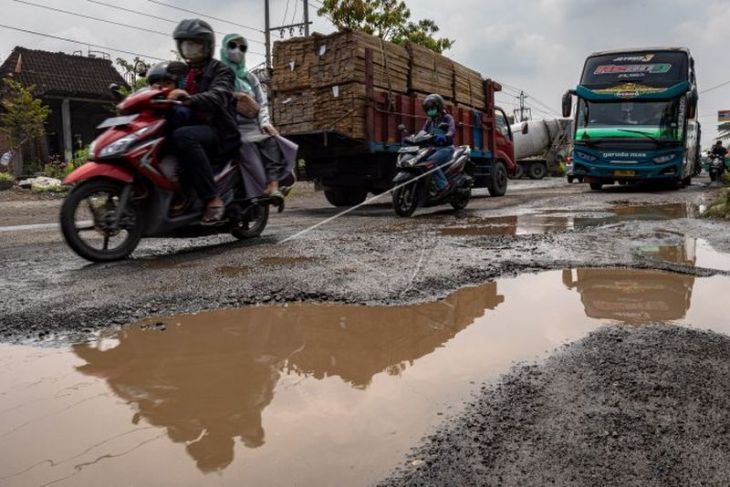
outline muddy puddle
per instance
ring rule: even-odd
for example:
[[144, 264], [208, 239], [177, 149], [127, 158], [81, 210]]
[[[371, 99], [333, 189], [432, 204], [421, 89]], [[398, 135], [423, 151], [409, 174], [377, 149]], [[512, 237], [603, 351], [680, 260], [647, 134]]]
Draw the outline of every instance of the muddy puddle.
[[579, 339], [597, 327], [617, 322], [635, 326], [654, 321], [665, 321], [730, 333], [730, 321], [721, 305], [730, 287], [729, 277], [702, 278], [654, 271], [586, 268], [527, 275], [457, 292], [441, 301], [414, 306], [378, 307], [332, 305], [283, 305], [153, 319], [66, 349], [1, 345], [0, 353], [0, 485], [46, 485], [365, 485], [381, 478], [402, 461], [403, 455], [437, 424], [457, 411], [482, 382], [495, 379], [517, 361], [540, 359], [562, 344]]
[[448, 236], [510, 236], [552, 233], [634, 221], [651, 220], [669, 220], [685, 218], [694, 218], [700, 215], [699, 207], [691, 204], [674, 204], [631, 206], [620, 206], [604, 211], [586, 211], [578, 213], [567, 210], [547, 210], [543, 212], [501, 217], [479, 218], [470, 219], [467, 226], [454, 226], [441, 229], [441, 234]]
[[710, 244], [706, 240], [684, 236], [681, 242], [670, 244], [643, 245], [639, 250], [644, 256], [660, 261], [675, 264], [726, 271], [730, 271], [730, 254], [718, 252], [712, 248]]

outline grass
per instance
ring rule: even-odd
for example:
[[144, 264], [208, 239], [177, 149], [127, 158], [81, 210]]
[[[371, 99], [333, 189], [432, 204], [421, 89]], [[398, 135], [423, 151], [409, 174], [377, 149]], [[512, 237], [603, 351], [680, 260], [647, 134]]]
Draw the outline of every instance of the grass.
[[715, 201], [712, 202], [703, 216], [709, 218], [726, 219], [730, 219], [730, 190], [724, 190]]

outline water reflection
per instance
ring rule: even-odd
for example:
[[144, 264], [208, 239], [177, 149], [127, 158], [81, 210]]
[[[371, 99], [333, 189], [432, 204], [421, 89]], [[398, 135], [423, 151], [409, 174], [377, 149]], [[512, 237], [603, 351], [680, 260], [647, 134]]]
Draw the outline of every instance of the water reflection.
[[578, 213], [567, 210], [550, 210], [534, 214], [530, 214], [472, 219], [467, 226], [449, 227], [441, 229], [442, 234], [448, 236], [508, 236], [544, 234], [614, 224], [629, 221], [655, 220], [659, 221], [686, 218], [695, 218], [700, 214], [697, 206], [687, 203], [635, 206], [620, 206], [606, 211], [603, 216], [594, 215], [590, 216], [584, 216], [591, 211]]
[[563, 284], [569, 289], [574, 289], [579, 292], [586, 316], [593, 318], [614, 320], [629, 324], [637, 324], [657, 321], [676, 320], [684, 318], [690, 307], [693, 287], [695, 280], [694, 276], [658, 271], [638, 271], [630, 269], [579, 268], [574, 270], [563, 270], [562, 275]]
[[172, 442], [183, 443], [200, 471], [211, 472], [226, 468], [234, 459], [234, 443], [237, 438], [248, 448], [260, 447], [266, 441], [261, 412], [272, 402], [277, 384], [284, 373], [321, 379], [335, 375], [355, 389], [366, 389], [375, 375], [382, 372], [397, 375], [414, 362], [439, 348], [489, 310], [494, 309], [505, 300], [497, 291], [497, 285], [493, 283], [482, 287], [464, 289], [442, 301], [415, 306], [374, 307], [296, 305], [285, 307], [260, 307], [173, 318], [164, 332], [132, 327], [116, 335], [117, 346], [107, 349], [99, 343], [74, 346], [74, 353], [88, 363], [77, 369], [85, 374], [104, 378], [115, 394], [134, 406], [133, 424], [142, 420], [164, 429]]

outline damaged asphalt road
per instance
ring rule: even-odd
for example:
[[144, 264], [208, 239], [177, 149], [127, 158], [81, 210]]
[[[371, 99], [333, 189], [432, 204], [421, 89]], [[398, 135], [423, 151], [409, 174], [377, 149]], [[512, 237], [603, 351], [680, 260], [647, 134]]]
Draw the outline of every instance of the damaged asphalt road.
[[714, 333], [663, 325], [638, 327], [606, 327], [562, 349], [543, 364], [517, 366], [495, 385], [483, 387], [481, 393], [455, 421], [431, 436], [423, 446], [414, 450], [408, 463], [382, 486], [513, 485], [643, 485], [729, 485], [730, 479], [730, 337]]
[[[384, 485], [718, 485], [730, 484], [730, 328], [720, 302], [730, 279], [730, 237], [726, 223], [698, 217], [719, 190], [700, 182], [680, 191], [646, 191], [623, 187], [597, 192], [556, 179], [516, 182], [504, 198], [478, 197], [461, 213], [444, 208], [422, 209], [410, 220], [395, 217], [389, 204], [375, 202], [290, 241], [280, 242], [339, 212], [302, 183], [283, 215], [273, 215], [263, 238], [242, 244], [227, 235], [195, 240], [146, 240], [130, 260], [111, 264], [88, 264], [68, 250], [53, 225], [60, 201], [0, 195], [1, 341], [52, 347], [5, 346], [6, 421], [10, 441], [31, 446], [34, 428], [43, 428], [48, 451], [19, 450], [2, 472], [25, 486], [25, 475], [54, 480], [60, 474], [41, 461], [70, 446], [63, 432], [73, 423], [97, 436], [79, 438], [72, 448], [106, 459], [145, 479], [161, 465], [184, 465], [188, 481], [216, 470], [222, 483], [289, 485], [293, 475], [309, 486], [380, 482]], [[114, 451], [131, 451], [155, 440], [155, 462], [115, 457]], [[294, 302], [387, 305], [423, 303], [422, 308], [287, 305]], [[129, 428], [148, 424], [107, 450], [105, 435]], [[52, 418], [61, 403], [70, 403], [64, 422], [36, 423], [34, 418]], [[254, 307], [208, 314], [179, 314], [263, 303], [282, 306]], [[86, 406], [100, 422], [115, 410], [117, 420], [92, 428]], [[35, 397], [55, 399], [32, 402], [38, 410], [17, 407]], [[88, 469], [88, 482], [97, 483], [100, 470]], [[189, 425], [188, 436], [178, 436], [180, 423]], [[68, 476], [85, 473], [68, 464]], [[250, 468], [254, 456], [270, 454]], [[151, 435], [137, 444], [133, 434]]]
[[[56, 229], [0, 232], [0, 256], [3, 272], [0, 283], [0, 335], [5, 342], [48, 338], [77, 340], [96, 330], [129, 323], [153, 314], [171, 314], [262, 303], [300, 301], [389, 304], [430, 301], [464, 286], [519, 273], [584, 266], [622, 266], [663, 269], [703, 276], [723, 271], [657, 260], [641, 252], [642, 245], [680, 243], [686, 236], [701, 238], [718, 251], [730, 251], [730, 240], [723, 224], [695, 218], [699, 207], [708, 203], [716, 192], [701, 182], [681, 191], [643, 192], [623, 187], [592, 193], [586, 185], [568, 185], [561, 179], [514, 182], [504, 198], [476, 197], [465, 211], [457, 212], [443, 207], [419, 210], [411, 220], [395, 217], [389, 204], [376, 202], [282, 245], [276, 243], [336, 213], [309, 185], [301, 184], [283, 215], [273, 215], [262, 239], [241, 243], [226, 235], [192, 240], [145, 240], [131, 260], [110, 264], [90, 264], [69, 251]], [[27, 224], [54, 222], [59, 201], [33, 203], [36, 214]], [[486, 228], [483, 233], [459, 235], [458, 228]], [[632, 208], [651, 204], [649, 213], [635, 216]], [[14, 205], [12, 212], [22, 211], [22, 204], [2, 201], [0, 207]], [[615, 208], [629, 208], [617, 216]]]

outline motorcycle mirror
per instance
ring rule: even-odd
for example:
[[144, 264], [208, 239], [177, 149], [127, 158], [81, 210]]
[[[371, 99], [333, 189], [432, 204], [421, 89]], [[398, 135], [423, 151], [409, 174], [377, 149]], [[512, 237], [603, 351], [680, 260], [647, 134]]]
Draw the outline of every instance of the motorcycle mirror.
[[119, 85], [115, 83], [111, 83], [113, 84], [110, 84], [109, 89], [113, 97], [116, 101], [121, 101], [124, 99], [124, 95], [121, 91], [121, 89]]

